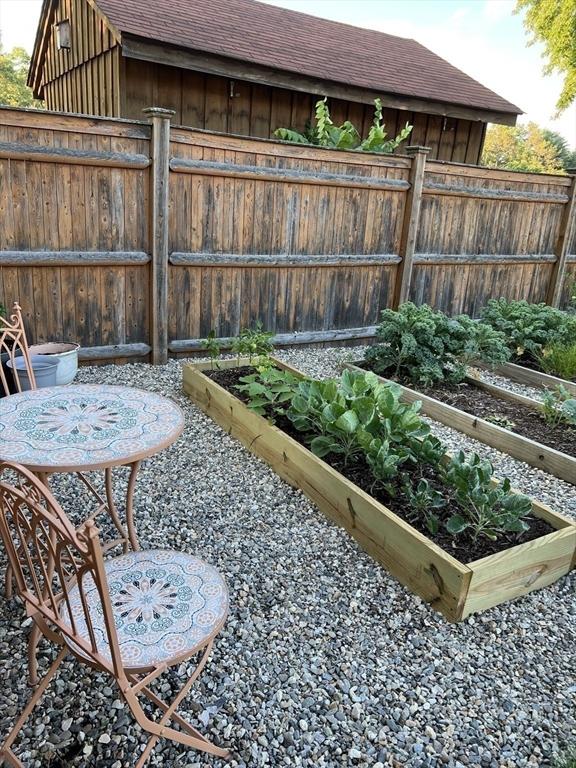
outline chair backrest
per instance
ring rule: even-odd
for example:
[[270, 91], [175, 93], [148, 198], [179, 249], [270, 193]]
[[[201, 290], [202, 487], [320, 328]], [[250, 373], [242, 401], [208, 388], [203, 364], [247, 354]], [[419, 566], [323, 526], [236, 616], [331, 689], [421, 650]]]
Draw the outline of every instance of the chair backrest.
[[[48, 488], [26, 468], [9, 462], [0, 462], [0, 531], [16, 581], [18, 590], [28, 613], [47, 637], [56, 640], [66, 637], [93, 663], [119, 677], [124, 677], [98, 531], [92, 520], [77, 531]], [[102, 635], [102, 630], [95, 630], [92, 618], [94, 610], [103, 613], [107, 637]], [[105, 658], [98, 650], [103, 648], [103, 643], [107, 644], [109, 651]]]
[[30, 389], [36, 389], [36, 383], [31, 361], [22, 315], [21, 308], [16, 301], [13, 306], [11, 315], [7, 317], [0, 316], [0, 353], [7, 353], [13, 367], [8, 375], [4, 364], [0, 365], [0, 382], [6, 396], [14, 392], [14, 386], [17, 392], [23, 391], [16, 366], [14, 362], [16, 358], [23, 358], [26, 371], [30, 384]]

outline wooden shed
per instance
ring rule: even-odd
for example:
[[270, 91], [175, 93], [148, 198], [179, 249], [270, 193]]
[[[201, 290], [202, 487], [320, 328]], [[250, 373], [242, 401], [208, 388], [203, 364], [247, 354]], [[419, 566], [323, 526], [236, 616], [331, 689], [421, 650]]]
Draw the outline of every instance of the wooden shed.
[[144, 107], [157, 106], [175, 109], [175, 124], [256, 137], [270, 137], [278, 126], [302, 130], [318, 97], [328, 95], [334, 121], [350, 120], [367, 133], [373, 114], [373, 99], [380, 96], [385, 106], [384, 119], [392, 136], [408, 121], [414, 125], [410, 143], [430, 146], [432, 158], [478, 164], [488, 121], [513, 125], [521, 110], [413, 40], [327, 20], [250, 0], [44, 0], [28, 81], [36, 97], [45, 100], [48, 109], [114, 117], [141, 118]]

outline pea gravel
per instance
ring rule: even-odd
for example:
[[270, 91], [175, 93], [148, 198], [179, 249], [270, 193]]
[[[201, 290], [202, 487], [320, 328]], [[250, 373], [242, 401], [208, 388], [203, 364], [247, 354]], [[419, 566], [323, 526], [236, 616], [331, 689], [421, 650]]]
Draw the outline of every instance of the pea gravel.
[[[143, 547], [166, 546], [197, 554], [222, 569], [231, 591], [231, 614], [210, 662], [183, 709], [209, 737], [232, 749], [231, 768], [301, 766], [382, 768], [386, 766], [511, 768], [546, 766], [560, 747], [576, 740], [575, 677], [576, 610], [574, 603], [575, 574], [548, 588], [451, 626], [368, 557], [345, 532], [328, 522], [299, 491], [293, 490], [201, 413], [181, 392], [181, 360], [156, 369], [142, 364], [82, 368], [77, 381], [125, 384], [161, 392], [177, 401], [186, 412], [186, 433], [175, 445], [143, 463], [136, 490], [137, 529]], [[121, 768], [135, 764], [145, 739], [109, 679], [71, 660], [65, 665], [28, 722], [15, 748], [26, 766], [109, 766]], [[0, 691], [0, 724], [4, 735], [26, 698], [25, 635], [30, 629], [17, 600], [0, 600], [0, 656], [3, 685]], [[440, 425], [432, 425], [450, 447], [472, 449], [490, 457], [500, 475], [508, 474], [517, 487], [576, 517], [575, 489]], [[337, 374], [342, 361], [359, 357], [361, 348], [285, 350], [279, 356], [318, 377]], [[161, 741], [149, 765], [197, 768], [222, 765], [219, 760]], [[82, 520], [88, 501], [71, 476], [59, 476], [53, 486], [72, 516]], [[48, 643], [40, 647], [46, 664], [53, 655]], [[178, 677], [176, 673], [164, 685], [167, 696]], [[118, 470], [119, 492], [126, 481], [124, 470]]]

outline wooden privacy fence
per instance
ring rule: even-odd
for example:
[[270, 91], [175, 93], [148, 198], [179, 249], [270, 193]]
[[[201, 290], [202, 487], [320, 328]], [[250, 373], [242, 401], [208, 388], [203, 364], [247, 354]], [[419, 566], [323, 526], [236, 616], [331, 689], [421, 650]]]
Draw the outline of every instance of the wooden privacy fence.
[[319, 342], [372, 336], [382, 309], [412, 298], [452, 313], [467, 312], [475, 316], [489, 298], [503, 296], [564, 305], [576, 274], [575, 177], [508, 172], [426, 159], [426, 148], [412, 147], [406, 155], [384, 156], [327, 150], [170, 126], [170, 111], [149, 109], [147, 122], [85, 117], [29, 110], [0, 109], [0, 301], [7, 305], [17, 298], [24, 308], [30, 336], [36, 343], [50, 339], [80, 341], [84, 359], [151, 358], [162, 363], [171, 354], [195, 352], [211, 329], [225, 339], [258, 320], [277, 334], [277, 343]]

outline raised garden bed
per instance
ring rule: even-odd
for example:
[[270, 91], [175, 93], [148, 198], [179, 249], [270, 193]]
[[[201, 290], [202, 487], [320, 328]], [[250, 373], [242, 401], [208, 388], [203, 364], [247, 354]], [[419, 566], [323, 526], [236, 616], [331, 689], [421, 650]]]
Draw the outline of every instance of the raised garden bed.
[[[529, 424], [540, 422], [544, 428], [541, 433], [544, 437], [549, 430], [537, 414], [541, 403], [532, 399], [468, 376], [464, 382], [470, 388], [474, 388], [478, 394], [473, 413], [449, 403], [472, 398], [459, 398], [457, 394], [458, 388], [439, 388], [423, 392], [401, 385], [404, 400], [408, 402], [421, 401], [422, 413], [437, 421], [457, 430], [539, 469], [543, 470], [576, 486], [576, 457], [530, 438], [526, 433], [522, 434], [486, 420], [482, 415], [491, 415], [489, 402], [493, 403], [492, 415], [502, 415], [513, 421], [517, 417], [519, 430], [521, 421], [524, 429], [529, 429]], [[562, 445], [570, 450], [572, 443], [571, 436], [576, 430], [570, 427], [561, 427], [560, 432]], [[365, 365], [345, 364], [351, 370], [366, 370]], [[524, 412], [525, 419], [518, 418], [519, 412]], [[554, 440], [551, 436], [550, 443], [558, 445]], [[383, 382], [389, 380], [379, 376]]]
[[510, 379], [519, 383], [537, 388], [554, 390], [561, 385], [565, 387], [567, 391], [576, 396], [576, 382], [571, 381], [547, 374], [532, 368], [512, 363], [508, 363], [496, 366], [489, 366], [476, 362], [474, 365], [479, 368]]
[[[451, 621], [459, 621], [474, 612], [483, 610], [550, 584], [571, 570], [576, 559], [576, 524], [537, 502], [532, 505], [533, 514], [550, 525], [553, 531], [531, 541], [467, 563], [461, 562], [310, 451], [298, 441], [247, 408], [241, 400], [209, 377], [210, 363], [193, 363], [183, 366], [183, 388], [192, 400], [230, 434], [240, 440], [250, 451], [264, 460], [285, 480], [302, 491], [331, 519], [348, 530], [361, 546], [401, 582]], [[219, 362], [222, 369], [234, 368], [238, 364], [234, 360]], [[295, 372], [291, 367], [276, 360], [278, 367]]]

